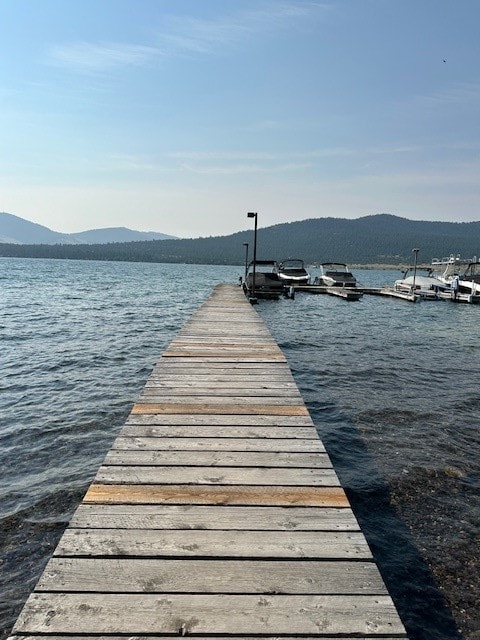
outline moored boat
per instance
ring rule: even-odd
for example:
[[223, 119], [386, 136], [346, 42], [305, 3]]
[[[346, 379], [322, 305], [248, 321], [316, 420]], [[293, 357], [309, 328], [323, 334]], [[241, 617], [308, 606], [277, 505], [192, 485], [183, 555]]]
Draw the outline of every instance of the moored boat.
[[356, 287], [357, 284], [355, 276], [351, 273], [348, 267], [345, 263], [328, 262], [319, 264], [320, 271], [320, 275], [315, 278], [315, 284], [331, 287]]
[[310, 274], [306, 271], [303, 260], [290, 258], [280, 261], [277, 268], [277, 272], [280, 280], [287, 286], [296, 285], [305, 285], [309, 283], [310, 279]]
[[281, 281], [277, 272], [278, 268], [278, 263], [274, 260], [252, 260], [248, 266], [246, 278], [244, 285], [244, 291], [249, 297], [268, 299], [277, 299], [284, 293], [284, 283]]
[[442, 281], [433, 275], [433, 269], [429, 268], [425, 269], [421, 268], [408, 268], [403, 273], [403, 277], [394, 282], [393, 290], [400, 293], [412, 294], [419, 298], [426, 300], [437, 300], [443, 298], [445, 293], [449, 293], [451, 289], [450, 285]]
[[450, 287], [450, 296], [452, 300], [462, 302], [480, 302], [480, 262], [476, 256], [471, 259], [461, 259], [459, 255], [455, 256], [453, 254], [441, 260], [436, 259], [432, 260], [432, 267], [439, 269], [437, 276], [438, 279]]
[[480, 302], [480, 262], [471, 262], [463, 272], [458, 277], [458, 290], [457, 299], [461, 300], [463, 296], [467, 297], [465, 301], [470, 302]]

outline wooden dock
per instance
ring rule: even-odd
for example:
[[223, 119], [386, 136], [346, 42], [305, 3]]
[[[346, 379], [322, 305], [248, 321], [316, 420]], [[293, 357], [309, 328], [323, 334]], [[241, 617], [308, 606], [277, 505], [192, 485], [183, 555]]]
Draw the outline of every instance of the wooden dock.
[[141, 395], [59, 543], [13, 629], [14, 638], [87, 639], [115, 640], [129, 636], [163, 638], [173, 635], [226, 638], [378, 638], [384, 640], [407, 637], [406, 633], [281, 351], [239, 287], [221, 284], [185, 325], [155, 367]]

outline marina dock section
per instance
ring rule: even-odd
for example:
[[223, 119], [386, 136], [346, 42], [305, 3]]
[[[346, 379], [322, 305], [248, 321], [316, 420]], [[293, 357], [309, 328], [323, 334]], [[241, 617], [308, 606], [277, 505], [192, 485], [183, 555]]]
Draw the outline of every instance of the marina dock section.
[[350, 506], [281, 351], [239, 287], [220, 284], [184, 326], [154, 368], [142, 392], [23, 609], [11, 634], [17, 640], [28, 638], [97, 638], [190, 636], [226, 638], [378, 638], [384, 640], [408, 637]]

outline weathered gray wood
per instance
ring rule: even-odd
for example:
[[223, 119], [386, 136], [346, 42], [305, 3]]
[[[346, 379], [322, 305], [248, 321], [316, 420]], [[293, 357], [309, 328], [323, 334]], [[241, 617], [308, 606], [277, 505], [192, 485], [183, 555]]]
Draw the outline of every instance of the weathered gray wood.
[[190, 530], [187, 536], [180, 530], [137, 530], [97, 529], [93, 530], [68, 528], [64, 533], [54, 553], [55, 556], [86, 556], [179, 557], [246, 558], [289, 558], [363, 560], [373, 558], [362, 532], [276, 531], [274, 536], [270, 531], [244, 531]]
[[[230, 393], [223, 395], [221, 393], [201, 394], [195, 395], [195, 389], [191, 389], [191, 395], [177, 395], [164, 393], [154, 390], [148, 390], [140, 395], [137, 405], [148, 404], [179, 404], [186, 405], [190, 404], [196, 406], [203, 405], [207, 411], [209, 405], [219, 405], [222, 407], [228, 405], [228, 412], [235, 412], [233, 405], [238, 405], [244, 411], [251, 409], [254, 411], [256, 407], [268, 407], [267, 412], [274, 411], [281, 407], [304, 406], [304, 402], [300, 395], [283, 396], [262, 394], [261, 396], [249, 395], [235, 395]], [[164, 410], [160, 407], [159, 412]], [[276, 407], [273, 411], [271, 407]], [[188, 412], [187, 408], [184, 412]]]
[[227, 372], [232, 375], [238, 373], [243, 375], [247, 372], [251, 372], [254, 375], [261, 375], [265, 376], [276, 375], [285, 375], [288, 379], [288, 368], [285, 362], [278, 360], [270, 362], [260, 362], [256, 361], [246, 362], [240, 360], [237, 362], [223, 362], [213, 360], [209, 362], [196, 362], [191, 359], [184, 359], [181, 361], [171, 358], [167, 360], [163, 360], [156, 364], [152, 371], [152, 375], [161, 375], [164, 373], [184, 373], [188, 374], [192, 372], [199, 374], [220, 373]]
[[226, 593], [249, 594], [253, 593], [276, 594], [387, 594], [386, 589], [374, 562], [360, 562], [301, 560], [292, 561], [234, 560], [204, 560], [148, 559], [61, 558], [55, 557], [48, 564], [36, 588], [37, 591], [91, 592], [118, 593]]
[[357, 531], [360, 527], [350, 508], [307, 507], [229, 506], [174, 505], [120, 504], [83, 504], [78, 507], [72, 518], [70, 526], [75, 528], [158, 529], [177, 529], [188, 530], [194, 529], [245, 530], [263, 530], [274, 531], [278, 530], [313, 531]]
[[258, 329], [255, 330], [255, 335], [247, 336], [238, 336], [236, 327], [232, 332], [228, 333], [219, 329], [211, 330], [207, 328], [202, 329], [198, 326], [193, 328], [188, 332], [179, 331], [175, 344], [185, 343], [188, 344], [200, 344], [208, 341], [214, 343], [224, 345], [249, 346], [253, 344], [270, 345], [278, 346], [272, 338], [265, 333], [259, 333]]
[[131, 484], [194, 484], [199, 485], [290, 486], [339, 486], [339, 481], [333, 469], [290, 468], [286, 467], [282, 468], [229, 467], [165, 466], [101, 466], [95, 478], [95, 482], [102, 483]]
[[186, 450], [195, 451], [199, 450], [234, 451], [307, 452], [315, 452], [322, 453], [326, 450], [319, 439], [288, 439], [284, 438], [280, 439], [269, 438], [261, 439], [247, 438], [243, 439], [229, 438], [177, 438], [135, 437], [127, 438], [120, 436], [113, 443], [113, 449], [122, 449], [139, 450], [143, 449], [154, 450]]
[[331, 469], [332, 467], [329, 457], [326, 453], [315, 453], [303, 452], [299, 453], [285, 452], [235, 452], [197, 451], [193, 457], [190, 451], [141, 451], [117, 450], [113, 449], [106, 455], [103, 466], [164, 466], [181, 467], [185, 466], [214, 468], [219, 467], [265, 467], [270, 468], [289, 467], [294, 469], [300, 467], [318, 469]]
[[221, 388], [235, 389], [238, 393], [239, 388], [244, 389], [277, 389], [281, 390], [288, 389], [297, 389], [295, 382], [283, 375], [272, 376], [267, 380], [262, 376], [257, 376], [250, 374], [241, 374], [231, 375], [226, 373], [221, 375], [207, 374], [181, 374], [177, 375], [169, 373], [165, 375], [151, 375], [145, 384], [145, 388], [157, 388], [171, 387], [180, 389], [189, 387], [194, 384], [197, 390], [206, 389], [210, 391], [214, 388]]
[[175, 361], [183, 366], [190, 361], [195, 364], [201, 363], [211, 365], [216, 362], [225, 364], [229, 363], [233, 364], [238, 363], [259, 363], [266, 364], [276, 361], [283, 364], [285, 362], [283, 354], [274, 354], [266, 356], [261, 354], [257, 354], [253, 349], [241, 355], [235, 354], [228, 355], [226, 354], [220, 354], [216, 356], [207, 354], [197, 353], [193, 355], [181, 354], [177, 352], [164, 352], [163, 357], [175, 359]]
[[[265, 397], [270, 397], [274, 396], [282, 398], [286, 400], [292, 397], [297, 398], [302, 398], [297, 389], [290, 382], [290, 387], [286, 383], [268, 386], [261, 384], [257, 385], [251, 380], [245, 384], [219, 383], [209, 386], [202, 386], [198, 382], [193, 380], [188, 383], [188, 380], [180, 384], [173, 382], [155, 384], [151, 382], [146, 385], [140, 397], [157, 396], [166, 396], [170, 395], [179, 396], [190, 396], [195, 395], [195, 397], [205, 396], [210, 397], [226, 396], [233, 397], [237, 396], [241, 393], [242, 400], [247, 401], [254, 396]], [[189, 386], [181, 386], [187, 382]]]
[[273, 340], [268, 341], [250, 341], [243, 343], [238, 343], [230, 341], [220, 341], [214, 338], [205, 338], [205, 339], [193, 341], [173, 339], [168, 347], [168, 351], [207, 351], [212, 350], [216, 352], [233, 351], [241, 353], [252, 351], [252, 343], [256, 351], [279, 354], [283, 353]]
[[214, 438], [218, 439], [225, 438], [286, 438], [316, 439], [318, 437], [316, 431], [313, 427], [307, 427], [261, 426], [257, 427], [251, 426], [234, 426], [227, 425], [221, 426], [185, 425], [149, 425], [130, 423], [122, 428], [121, 433], [122, 437], [149, 437], [198, 438]]
[[381, 595], [341, 596], [253, 595], [196, 595], [172, 594], [161, 596], [150, 594], [75, 594], [33, 593], [14, 628], [14, 633], [67, 633], [73, 629], [77, 633], [113, 634], [118, 633], [139, 634], [143, 633], [198, 634], [290, 634], [297, 635], [312, 634], [318, 637], [324, 634], [365, 635], [403, 634], [404, 630], [390, 597]]
[[[175, 425], [194, 426], [199, 425], [212, 426], [216, 425], [221, 426], [251, 426], [255, 427], [260, 426], [291, 427], [292, 433], [295, 432], [297, 427], [314, 427], [313, 423], [309, 415], [297, 416], [288, 416], [253, 415], [243, 414], [239, 415], [225, 414], [209, 414], [151, 415], [131, 414], [126, 421], [126, 425]], [[317, 433], [314, 439], [318, 439]], [[192, 431], [193, 436], [196, 431]], [[226, 429], [226, 438], [228, 433]], [[296, 437], [292, 435], [289, 437]]]
[[[112, 634], [106, 635], [99, 634], [91, 635], [87, 634], [77, 635], [73, 634], [63, 635], [57, 633], [48, 635], [48, 640], [125, 640], [125, 636]], [[135, 634], [133, 640], [171, 640], [172, 636], [168, 635], [148, 634], [150, 635]], [[26, 634], [24, 635], [12, 635], [7, 640], [45, 640], [45, 635]], [[382, 633], [381, 640], [397, 640], [400, 638], [406, 638], [406, 635], [384, 636]], [[355, 640], [371, 640], [376, 637], [369, 634], [368, 637], [363, 635], [355, 635]], [[262, 634], [262, 640], [278, 640], [278, 636], [274, 635], [268, 635]], [[216, 635], [214, 640], [232, 640], [232, 636]], [[303, 635], [301, 640], [318, 640], [319, 636], [307, 635]], [[242, 640], [259, 640], [259, 636], [249, 636], [243, 633]], [[195, 635], [195, 640], [212, 640], [212, 636]], [[339, 636], [326, 636], [322, 634], [321, 640], [338, 640]], [[281, 636], [282, 640], [299, 640], [297, 636], [290, 636]]]
[[242, 415], [307, 415], [308, 413], [305, 407], [301, 401], [297, 403], [291, 402], [287, 404], [271, 401], [267, 404], [261, 398], [259, 403], [255, 403], [251, 401], [247, 402], [241, 398], [228, 402], [225, 398], [221, 402], [215, 403], [210, 400], [186, 402], [184, 398], [181, 402], [172, 400], [160, 402], [147, 402], [144, 400], [135, 404], [132, 409], [131, 414], [138, 414], [199, 414]]

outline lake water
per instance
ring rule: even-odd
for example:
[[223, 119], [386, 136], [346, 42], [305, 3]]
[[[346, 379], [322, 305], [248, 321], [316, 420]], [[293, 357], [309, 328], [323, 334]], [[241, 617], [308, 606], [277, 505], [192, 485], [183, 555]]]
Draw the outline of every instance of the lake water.
[[[369, 295], [350, 303], [330, 296], [297, 294], [296, 299], [260, 303], [256, 308], [285, 353], [321, 437], [330, 454], [412, 640], [448, 640], [459, 637], [455, 624], [467, 640], [480, 639], [480, 385], [480, 307], [442, 302], [411, 303]], [[0, 635], [5, 638], [71, 515], [89, 485], [157, 359], [187, 319], [219, 282], [238, 282], [242, 267], [0, 259], [0, 492]], [[359, 283], [372, 287], [393, 282], [398, 271], [355, 270]]]

